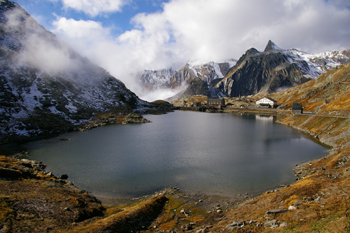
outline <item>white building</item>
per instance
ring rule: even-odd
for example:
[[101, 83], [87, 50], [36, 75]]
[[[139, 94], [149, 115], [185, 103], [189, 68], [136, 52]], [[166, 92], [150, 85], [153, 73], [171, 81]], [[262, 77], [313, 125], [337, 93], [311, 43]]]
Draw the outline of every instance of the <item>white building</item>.
[[261, 99], [257, 101], [256, 100], [256, 105], [263, 106], [267, 106], [273, 108], [277, 107], [277, 101], [273, 99], [268, 97], [265, 97]]

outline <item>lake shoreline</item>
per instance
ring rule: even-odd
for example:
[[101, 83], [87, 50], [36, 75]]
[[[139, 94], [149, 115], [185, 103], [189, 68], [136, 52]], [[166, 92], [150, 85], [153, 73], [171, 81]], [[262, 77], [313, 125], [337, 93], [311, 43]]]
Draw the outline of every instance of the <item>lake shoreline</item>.
[[[213, 229], [221, 230], [227, 226], [232, 218], [230, 212], [238, 213], [236, 212], [241, 210], [251, 205], [246, 204], [252, 202], [257, 203], [263, 199], [268, 197], [270, 198], [277, 195], [282, 191], [293, 189], [294, 186], [303, 180], [307, 180], [309, 176], [320, 173], [324, 173], [328, 171], [327, 166], [325, 169], [325, 165], [317, 165], [322, 161], [324, 163], [340, 153], [349, 149], [348, 144], [343, 145], [333, 138], [326, 133], [321, 133], [312, 131], [303, 125], [299, 125], [311, 119], [308, 118], [325, 118], [322, 116], [296, 116], [283, 114], [278, 120], [277, 122], [302, 131], [305, 133], [310, 135], [325, 144], [333, 147], [329, 154], [321, 158], [298, 165], [296, 167], [301, 167], [301, 170], [296, 170], [296, 175], [299, 180], [285, 186], [272, 190], [268, 190], [261, 195], [257, 195], [246, 199], [242, 199], [223, 212], [221, 208], [222, 204], [217, 204], [214, 207], [213, 204], [220, 202], [220, 197], [214, 197], [212, 202], [208, 201], [209, 204], [216, 213], [210, 211], [203, 215], [207, 217], [214, 215], [221, 220], [217, 223], [212, 222], [213, 225], [208, 225]], [[171, 194], [161, 191], [154, 194], [132, 200], [137, 202], [142, 201], [152, 196], [163, 195], [167, 195], [171, 197], [174, 193]], [[180, 194], [176, 197], [179, 202], [180, 198], [184, 203], [178, 205], [187, 208], [185, 203], [189, 203], [189, 199], [184, 199], [183, 196], [188, 197], [189, 195], [178, 190]], [[197, 203], [193, 203], [193, 205], [201, 203], [199, 198], [190, 198], [193, 202], [198, 199]], [[260, 209], [267, 209], [262, 205], [257, 207], [256, 213], [259, 213]], [[177, 210], [176, 215], [183, 216], [182, 210]], [[236, 214], [235, 219], [238, 219], [243, 214]], [[204, 221], [202, 222], [204, 225], [208, 222]], [[298, 118], [302, 118], [298, 123]], [[254, 217], [254, 212], [250, 215]], [[348, 135], [343, 135], [343, 137], [350, 136]], [[28, 156], [25, 153], [24, 156]], [[157, 223], [161, 225], [163, 223]], [[177, 229], [175, 226], [173, 229]], [[169, 188], [170, 190], [174, 188]], [[255, 220], [259, 222], [260, 220]]]

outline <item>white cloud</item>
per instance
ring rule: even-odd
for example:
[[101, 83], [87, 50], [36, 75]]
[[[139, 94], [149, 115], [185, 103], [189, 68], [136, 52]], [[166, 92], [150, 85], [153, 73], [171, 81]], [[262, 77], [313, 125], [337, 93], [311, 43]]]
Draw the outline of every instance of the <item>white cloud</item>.
[[[134, 79], [135, 74], [140, 70], [149, 69], [160, 69], [164, 67], [169, 67], [174, 64], [183, 65], [183, 61], [186, 60], [184, 53], [180, 53], [172, 46], [168, 44], [170, 37], [167, 26], [162, 23], [155, 25], [149, 24], [149, 28], [144, 30], [136, 29], [125, 32], [117, 38], [113, 38], [108, 29], [102, 27], [98, 22], [69, 19], [61, 17], [54, 22], [54, 27], [53, 32], [71, 44], [72, 47], [95, 63], [109, 71], [112, 75], [124, 82], [128, 88], [140, 95], [141, 91], [140, 87]], [[153, 17], [139, 14], [137, 18], [144, 18], [150, 21], [158, 19], [158, 15]]]
[[85, 47], [88, 43], [96, 41], [101, 38], [108, 38], [110, 34], [110, 28], [103, 28], [102, 23], [90, 20], [87, 21], [81, 20], [68, 19], [63, 17], [58, 17], [56, 21], [53, 22], [53, 26], [55, 27], [55, 33], [60, 35], [64, 35], [65, 38], [69, 38], [74, 39], [79, 41], [84, 40], [84, 45]]
[[55, 39], [51, 33], [47, 33], [45, 29], [37, 24], [35, 20], [21, 9], [15, 8], [15, 9], [7, 12], [6, 15], [7, 21], [5, 25], [7, 31], [11, 31], [14, 34], [20, 32], [24, 35], [18, 38], [19, 42], [25, 45], [16, 56], [12, 57], [18, 62], [15, 65], [21, 66], [25, 64], [29, 64], [40, 69], [51, 73], [55, 73], [69, 69], [74, 69], [78, 65], [70, 58], [71, 54], [71, 51], [67, 50], [62, 46], [61, 41]]
[[[248, 49], [252, 47], [262, 51], [270, 39], [282, 48], [298, 48], [308, 52], [322, 52], [334, 50], [350, 49], [350, 10], [345, 0], [306, 0], [268, 0], [264, 1], [258, 0], [173, 0], [164, 4], [164, 11], [150, 14], [138, 14], [132, 20], [135, 29], [127, 31], [115, 38], [111, 35], [111, 31], [107, 28], [103, 28], [100, 23], [92, 21], [77, 21], [60, 17], [54, 24], [54, 32], [73, 45], [78, 51], [109, 71], [113, 75], [124, 82], [130, 88], [139, 94], [134, 81], [130, 79], [131, 74], [143, 69], [160, 69], [172, 67], [177, 68], [191, 59], [202, 61], [219, 61], [230, 58], [238, 58]], [[68, 3], [73, 4], [73, 1], [63, 0]], [[82, 5], [84, 1], [75, 1]], [[85, 1], [86, 5], [93, 1]]]
[[[64, 7], [67, 8], [71, 8], [78, 11], [83, 12], [93, 17], [94, 17], [101, 14], [117, 12], [122, 10], [122, 7], [130, 2], [130, 0], [61, 0]], [[53, 1], [59, 1], [57, 0], [50, 0]]]

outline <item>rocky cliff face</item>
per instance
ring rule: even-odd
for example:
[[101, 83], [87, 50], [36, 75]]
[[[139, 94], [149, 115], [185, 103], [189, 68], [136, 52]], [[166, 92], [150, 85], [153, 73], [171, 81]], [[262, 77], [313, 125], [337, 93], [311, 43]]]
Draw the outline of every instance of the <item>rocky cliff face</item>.
[[91, 118], [95, 112], [114, 111], [139, 108], [147, 104], [126, 88], [124, 84], [113, 77], [103, 69], [93, 64], [87, 59], [82, 57], [51, 33], [47, 31], [41, 26], [26, 12], [17, 4], [7, 0], [1, 0], [0, 5], [0, 128], [0, 138], [11, 136], [32, 136], [51, 133], [58, 133]]
[[239, 60], [235, 66], [230, 69], [225, 77], [221, 81], [216, 84], [215, 88], [222, 92], [225, 95], [229, 97], [236, 97], [240, 95], [250, 95], [260, 93], [272, 93], [298, 85], [299, 85], [317, 77], [323, 73], [322, 67], [310, 61], [316, 60], [321, 64], [323, 60], [323, 69], [330, 69], [341, 64], [340, 61], [344, 62], [350, 60], [349, 57], [343, 56], [343, 58], [338, 60], [339, 62], [330, 59], [322, 58], [323, 55], [310, 55], [299, 51], [295, 49], [289, 50], [284, 50], [280, 48], [271, 41], [270, 40], [263, 52], [260, 52], [253, 48], [247, 51]]
[[206, 82], [197, 77], [198, 78], [193, 79], [190, 84], [188, 88], [186, 89], [181, 98], [184, 97], [188, 96], [199, 95], [210, 96], [210, 93], [208, 85]]

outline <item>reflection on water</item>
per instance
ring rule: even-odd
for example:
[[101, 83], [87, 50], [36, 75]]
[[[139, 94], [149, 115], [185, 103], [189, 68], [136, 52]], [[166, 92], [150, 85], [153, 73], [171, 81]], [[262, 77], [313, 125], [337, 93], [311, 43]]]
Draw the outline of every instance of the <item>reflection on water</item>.
[[48, 165], [48, 169], [57, 175], [67, 173], [72, 181], [79, 187], [90, 191], [96, 195], [138, 196], [151, 193], [166, 187], [176, 186], [185, 191], [192, 192], [200, 192], [229, 196], [244, 192], [258, 193], [281, 184], [292, 182], [295, 178], [292, 170], [295, 164], [323, 156], [327, 153], [326, 149], [294, 130], [275, 123], [274, 117], [268, 116], [242, 115], [178, 111], [164, 115], [150, 115], [144, 116], [153, 122], [148, 124], [122, 125], [114, 125], [97, 128], [89, 131], [68, 133], [59, 138], [71, 138], [71, 141], [62, 141], [57, 138], [36, 142], [29, 144], [31, 157], [34, 159], [42, 161]]

